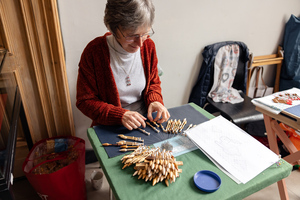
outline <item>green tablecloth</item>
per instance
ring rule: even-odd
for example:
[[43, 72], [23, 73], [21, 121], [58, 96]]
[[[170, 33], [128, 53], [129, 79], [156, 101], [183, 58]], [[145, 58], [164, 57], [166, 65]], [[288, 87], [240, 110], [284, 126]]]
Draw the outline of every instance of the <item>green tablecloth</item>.
[[[112, 158], [108, 158], [106, 152], [102, 146], [93, 128], [89, 128], [87, 133], [90, 141], [107, 179], [116, 199], [128, 200], [141, 199], [145, 200], [149, 199], [153, 200], [154, 199], [176, 200], [182, 199], [186, 200], [199, 199], [233, 199], [235, 200], [242, 199], [278, 181], [290, 175], [292, 168], [293, 167], [282, 159], [282, 165], [278, 166], [275, 164], [264, 171], [246, 184], [238, 184], [226, 175], [209, 160], [199, 149], [180, 156], [175, 158], [179, 161], [183, 161], [183, 166], [180, 166], [182, 172], [175, 182], [168, 187], [163, 183], [159, 183], [154, 186], [152, 186], [151, 182], [146, 182], [143, 180], [139, 180], [137, 176], [133, 177], [132, 175], [134, 172], [133, 165], [122, 170], [123, 165], [120, 160], [123, 156], [123, 155]], [[193, 179], [194, 174], [201, 170], [209, 170], [216, 173], [220, 176], [222, 183], [219, 189], [212, 193], [201, 192], [194, 184]], [[213, 118], [213, 116], [194, 104], [190, 104], [196, 109], [208, 118]]]

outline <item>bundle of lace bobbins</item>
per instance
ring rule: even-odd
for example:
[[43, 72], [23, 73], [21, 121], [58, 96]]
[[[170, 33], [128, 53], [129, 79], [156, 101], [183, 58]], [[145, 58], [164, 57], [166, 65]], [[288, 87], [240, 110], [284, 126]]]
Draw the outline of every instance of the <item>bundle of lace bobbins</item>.
[[126, 136], [122, 134], [119, 134], [118, 136], [123, 139], [132, 140], [136, 142], [134, 142], [122, 140], [118, 142], [116, 142], [116, 144], [103, 143], [102, 146], [106, 146], [104, 147], [111, 146], [118, 146], [122, 149], [118, 150], [122, 152], [133, 151], [140, 146], [144, 146], [144, 140], [140, 137], [130, 136]]
[[[180, 119], [171, 119], [167, 121], [166, 129], [162, 124], [157, 124], [156, 122], [152, 122], [156, 127], [153, 126], [150, 122], [146, 122], [146, 124], [152, 128], [152, 129], [158, 133], [161, 131], [157, 129], [160, 127], [163, 131], [163, 132], [168, 133], [177, 134], [182, 132], [184, 128], [187, 123], [187, 121], [185, 117], [182, 122]], [[197, 125], [190, 124], [186, 130], [188, 130]], [[142, 129], [139, 130], [143, 131]], [[151, 133], [147, 134], [150, 135], [150, 134]]]
[[[119, 151], [125, 152], [129, 151], [133, 151], [140, 146], [143, 146], [144, 144], [144, 140], [140, 137], [130, 136], [126, 136], [122, 134], [121, 134], [117, 136], [121, 137], [119, 138], [126, 139], [135, 141], [139, 141], [137, 142], [120, 141], [117, 143], [121, 144], [121, 149]], [[138, 142], [142, 142], [143, 143], [138, 143]]]
[[177, 167], [183, 165], [183, 161], [177, 161], [171, 153], [170, 151], [164, 151], [166, 150], [161, 151], [160, 148], [152, 148], [145, 146], [140, 146], [135, 151], [130, 154], [124, 156], [121, 160], [124, 165], [122, 169], [135, 164], [134, 170], [136, 170], [133, 175], [134, 176], [138, 175], [138, 179], [143, 179], [147, 182], [148, 181], [152, 181], [152, 187], [157, 183], [164, 181], [167, 186], [169, 186], [169, 182], [173, 183], [182, 171], [183, 170]]

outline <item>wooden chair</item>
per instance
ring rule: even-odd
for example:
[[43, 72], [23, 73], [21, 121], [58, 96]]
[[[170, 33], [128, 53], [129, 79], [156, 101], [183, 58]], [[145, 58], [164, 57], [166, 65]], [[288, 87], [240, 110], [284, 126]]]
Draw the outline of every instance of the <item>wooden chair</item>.
[[248, 70], [247, 87], [246, 94], [248, 95], [250, 83], [250, 81], [254, 68], [259, 66], [272, 65], [277, 65], [275, 81], [274, 88], [274, 92], [278, 92], [279, 91], [279, 87], [280, 75], [283, 59], [283, 53], [282, 46], [281, 48], [279, 45], [277, 54], [275, 54], [260, 56], [253, 57], [252, 53], [250, 56], [250, 59], [248, 65]]

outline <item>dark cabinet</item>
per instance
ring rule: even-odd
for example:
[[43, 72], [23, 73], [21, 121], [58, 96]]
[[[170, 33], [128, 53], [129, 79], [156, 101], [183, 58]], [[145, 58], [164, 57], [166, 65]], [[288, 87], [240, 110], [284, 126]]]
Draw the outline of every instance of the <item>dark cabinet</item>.
[[2, 72], [2, 68], [5, 63], [6, 49], [0, 49], [0, 64], [1, 62], [0, 71], [0, 134], [0, 199], [6, 199], [4, 200], [14, 199], [11, 189], [11, 184], [13, 180], [13, 170], [16, 147], [16, 142], [18, 131], [22, 130], [21, 131], [25, 138], [27, 142], [29, 150], [33, 146], [26, 119], [19, 90], [15, 80], [14, 74], [11, 72]]

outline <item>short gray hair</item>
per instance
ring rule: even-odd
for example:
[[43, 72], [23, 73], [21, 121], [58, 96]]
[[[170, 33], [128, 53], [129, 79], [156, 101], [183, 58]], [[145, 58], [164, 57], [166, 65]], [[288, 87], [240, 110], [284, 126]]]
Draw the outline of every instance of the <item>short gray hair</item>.
[[105, 11], [104, 22], [107, 28], [115, 35], [119, 26], [123, 29], [128, 30], [135, 31], [138, 27], [146, 25], [147, 26], [152, 26], [154, 21], [155, 9], [152, 0], [107, 0], [106, 8]]

